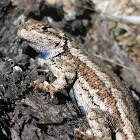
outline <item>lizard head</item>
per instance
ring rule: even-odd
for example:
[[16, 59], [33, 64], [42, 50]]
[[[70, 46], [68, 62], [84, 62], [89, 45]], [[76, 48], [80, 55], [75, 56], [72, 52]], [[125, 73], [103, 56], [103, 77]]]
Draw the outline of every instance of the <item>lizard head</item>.
[[41, 22], [31, 19], [20, 26], [17, 32], [18, 36], [29, 41], [30, 46], [40, 53], [44, 58], [53, 57], [63, 52], [64, 52], [65, 48], [64, 49], [65, 44], [64, 46], [67, 37], [66, 36], [60, 29], [56, 28], [53, 27], [46, 23]]

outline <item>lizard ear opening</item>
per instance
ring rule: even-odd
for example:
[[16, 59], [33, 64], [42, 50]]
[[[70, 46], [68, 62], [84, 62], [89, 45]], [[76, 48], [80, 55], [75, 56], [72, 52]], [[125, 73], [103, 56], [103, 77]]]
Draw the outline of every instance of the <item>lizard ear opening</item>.
[[45, 25], [43, 28], [42, 26], [42, 30], [45, 30], [46, 32], [47, 28]]

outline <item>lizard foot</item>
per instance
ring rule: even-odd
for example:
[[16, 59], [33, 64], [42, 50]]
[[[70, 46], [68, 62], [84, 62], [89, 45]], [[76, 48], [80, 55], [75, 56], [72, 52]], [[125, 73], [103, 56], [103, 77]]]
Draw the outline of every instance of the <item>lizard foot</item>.
[[34, 82], [30, 83], [30, 86], [34, 88], [34, 89], [39, 91], [42, 92], [49, 92], [51, 97], [52, 98], [53, 98], [55, 93], [56, 93], [54, 86], [53, 86], [46, 81], [45, 80], [42, 84], [39, 80], [35, 80], [37, 81], [32, 81]]
[[88, 134], [85, 132], [84, 132], [79, 129], [75, 129], [74, 134], [74, 135], [76, 139], [77, 140], [99, 140], [99, 139], [92, 135]]

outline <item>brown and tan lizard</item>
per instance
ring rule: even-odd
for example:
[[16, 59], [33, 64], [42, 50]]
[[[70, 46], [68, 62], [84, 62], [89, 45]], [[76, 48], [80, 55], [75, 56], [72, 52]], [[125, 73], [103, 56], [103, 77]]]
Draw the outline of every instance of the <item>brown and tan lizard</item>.
[[37, 20], [29, 20], [17, 30], [20, 37], [29, 41], [30, 46], [40, 53], [46, 60], [46, 62], [57, 79], [52, 83], [48, 83], [46, 80], [42, 83], [38, 80], [31, 83], [31, 86], [40, 91], [46, 92], [50, 92], [51, 97], [53, 98], [54, 94], [63, 89], [72, 86], [76, 100], [79, 106], [85, 113], [91, 129], [92, 135], [82, 132], [78, 129], [75, 130], [75, 134], [78, 135], [76, 139], [82, 139], [105, 140], [112, 140], [114, 134], [116, 140], [140, 140], [140, 126], [138, 120], [138, 115], [136, 110], [134, 106], [133, 100], [128, 91], [117, 76], [102, 62], [99, 59], [83, 49], [68, 37], [64, 32], [57, 28], [55, 28], [46, 23], [35, 21]]

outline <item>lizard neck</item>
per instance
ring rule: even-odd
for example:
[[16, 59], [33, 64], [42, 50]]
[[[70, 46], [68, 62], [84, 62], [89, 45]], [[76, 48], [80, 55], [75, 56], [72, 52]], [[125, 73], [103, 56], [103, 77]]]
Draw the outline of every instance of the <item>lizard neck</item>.
[[64, 52], [66, 51], [61, 47], [60, 48], [56, 48], [51, 50], [46, 51], [48, 50], [41, 52], [40, 51], [41, 56], [46, 59], [52, 58], [58, 56], [58, 55], [63, 53]]
[[70, 42], [68, 38], [66, 37], [64, 38], [62, 38], [59, 43], [60, 44], [56, 44], [53, 48], [48, 50], [40, 51], [41, 56], [46, 59], [47, 59], [58, 56], [59, 55], [65, 53], [68, 49], [69, 44], [70, 46]]

